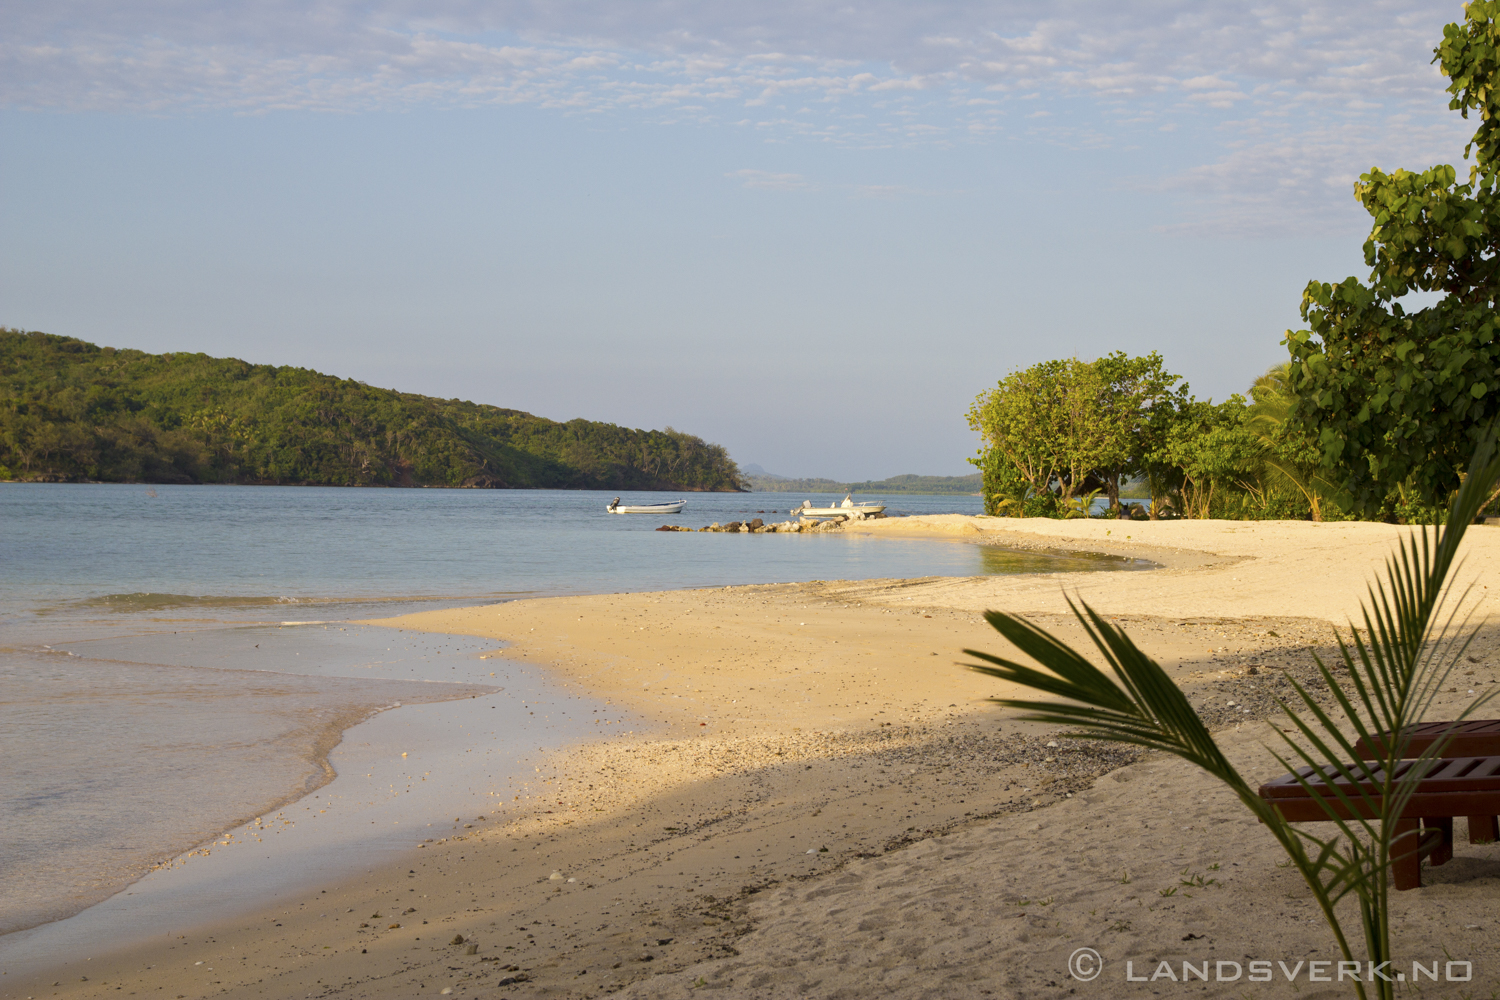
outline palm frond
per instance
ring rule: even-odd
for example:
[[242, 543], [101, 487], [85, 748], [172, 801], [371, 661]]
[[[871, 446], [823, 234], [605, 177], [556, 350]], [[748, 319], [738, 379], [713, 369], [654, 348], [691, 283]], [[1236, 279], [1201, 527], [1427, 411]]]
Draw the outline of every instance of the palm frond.
[[[1329, 691], [1331, 710], [1314, 691], [1290, 676], [1295, 698], [1278, 702], [1295, 729], [1280, 733], [1284, 750], [1273, 753], [1326, 814], [1338, 833], [1321, 838], [1288, 822], [1252, 790], [1222, 752], [1180, 688], [1158, 664], [1084, 601], [1067, 603], [1111, 673], [1107, 673], [1065, 643], [1021, 617], [990, 611], [984, 617], [999, 633], [1042, 669], [976, 650], [964, 651], [979, 661], [968, 668], [1061, 700], [998, 697], [991, 700], [1024, 713], [1021, 718], [1078, 730], [1068, 734], [1129, 743], [1173, 754], [1197, 765], [1227, 785], [1279, 841], [1309, 886], [1346, 959], [1354, 958], [1334, 907], [1351, 894], [1358, 898], [1367, 954], [1375, 962], [1391, 957], [1387, 873], [1394, 858], [1410, 851], [1414, 845], [1393, 843], [1393, 827], [1447, 741], [1437, 741], [1421, 755], [1410, 755], [1410, 727], [1422, 720], [1474, 637], [1471, 611], [1460, 614], [1465, 591], [1454, 597], [1447, 586], [1465, 533], [1500, 478], [1500, 459], [1496, 455], [1497, 420], [1486, 428], [1442, 527], [1424, 527], [1402, 541], [1386, 561], [1384, 577], [1371, 584], [1361, 613], [1362, 628], [1350, 625], [1348, 639], [1337, 633], [1337, 670], [1314, 655], [1319, 678]], [[1379, 750], [1378, 760], [1360, 761], [1355, 743]], [[1374, 984], [1380, 998], [1392, 997], [1390, 983]], [[1463, 710], [1462, 719], [1490, 698], [1485, 694]], [[1357, 995], [1365, 997], [1364, 985], [1353, 984]]]

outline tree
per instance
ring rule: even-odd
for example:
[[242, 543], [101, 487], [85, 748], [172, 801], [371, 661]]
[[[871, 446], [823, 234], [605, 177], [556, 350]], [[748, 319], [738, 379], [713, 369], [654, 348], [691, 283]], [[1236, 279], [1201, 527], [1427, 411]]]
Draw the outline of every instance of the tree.
[[1166, 372], [1159, 353], [1136, 358], [1118, 351], [1091, 363], [1073, 359], [1046, 361], [1010, 375], [976, 399], [969, 412], [969, 424], [983, 436], [984, 445], [975, 464], [985, 471], [987, 503], [997, 510], [1004, 500], [1010, 509], [1031, 511], [1030, 498], [1049, 497], [1057, 511], [1062, 511], [1089, 492], [1100, 489], [1107, 491], [1112, 511], [1119, 512], [1119, 478], [1138, 469], [1153, 409], [1174, 398], [1172, 388], [1181, 378]]
[[[1500, 31], [1497, 0], [1474, 0], [1466, 6], [1464, 22], [1446, 26], [1435, 58], [1450, 81], [1451, 109], [1480, 118], [1464, 157], [1475, 159], [1463, 184], [1452, 165], [1437, 165], [1422, 172], [1370, 170], [1355, 184], [1355, 194], [1375, 222], [1363, 249], [1370, 272], [1368, 284], [1351, 277], [1334, 284], [1310, 282], [1300, 308], [1310, 329], [1287, 333], [1286, 343], [1292, 358], [1286, 381], [1298, 398], [1292, 417], [1304, 423], [1316, 438], [1324, 467], [1348, 486], [1351, 504], [1369, 516], [1390, 508], [1395, 493], [1413, 494], [1429, 505], [1443, 501], [1458, 486], [1464, 457], [1474, 449], [1480, 428], [1500, 409], [1500, 342], [1497, 338], [1496, 308], [1500, 290]], [[1397, 299], [1416, 291], [1441, 293], [1436, 304], [1408, 312]]]
[[968, 416], [969, 425], [983, 436], [983, 453], [994, 453], [989, 461], [998, 469], [1008, 468], [1024, 482], [1026, 495], [1039, 495], [1049, 492], [1058, 461], [1056, 433], [1052, 432], [1060, 417], [1056, 405], [1056, 383], [1067, 362], [1049, 361], [1013, 373], [1000, 381], [997, 387], [980, 394], [971, 406]]
[[993, 516], [1026, 516], [1030, 490], [1029, 482], [996, 448], [980, 448], [975, 457], [968, 460], [981, 471], [981, 493], [986, 513]]
[[1181, 377], [1166, 372], [1159, 352], [1135, 358], [1116, 351], [1096, 362], [1106, 382], [1106, 390], [1101, 403], [1101, 415], [1106, 423], [1105, 432], [1110, 437], [1105, 456], [1095, 474], [1103, 481], [1112, 511], [1118, 516], [1120, 480], [1122, 475], [1140, 472], [1144, 445], [1149, 436], [1154, 411], [1159, 407], [1165, 411], [1173, 409], [1177, 399], [1186, 397], [1188, 387], [1184, 384], [1175, 394], [1173, 388]]
[[1263, 466], [1262, 478], [1270, 484], [1284, 484], [1294, 489], [1307, 501], [1312, 521], [1323, 521], [1325, 513], [1338, 509], [1339, 489], [1318, 469], [1320, 457], [1316, 443], [1301, 424], [1288, 418], [1299, 400], [1288, 384], [1289, 362], [1271, 368], [1254, 382], [1250, 389], [1251, 402], [1246, 408], [1241, 422], [1258, 445]]
[[1212, 516], [1216, 495], [1227, 487], [1244, 490], [1246, 482], [1256, 482], [1259, 462], [1259, 445], [1243, 425], [1244, 398], [1234, 394], [1223, 403], [1185, 399], [1174, 408], [1155, 448], [1147, 457], [1147, 465], [1157, 472], [1159, 485], [1172, 484], [1158, 500], [1153, 484], [1153, 508], [1170, 506], [1181, 517], [1204, 518]]
[[1068, 503], [1100, 460], [1107, 457], [1110, 442], [1099, 414], [1104, 387], [1103, 378], [1097, 367], [1074, 358], [1041, 363], [1003, 378], [996, 388], [979, 395], [969, 411], [969, 425], [982, 434], [987, 450], [994, 450], [996, 460], [1009, 467], [1025, 483], [1028, 496], [1052, 495], [1059, 508]]

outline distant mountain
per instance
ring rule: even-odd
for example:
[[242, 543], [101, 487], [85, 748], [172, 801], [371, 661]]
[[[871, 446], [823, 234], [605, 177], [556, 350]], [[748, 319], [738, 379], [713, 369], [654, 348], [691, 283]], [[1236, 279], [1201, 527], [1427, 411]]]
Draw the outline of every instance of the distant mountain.
[[751, 472], [759, 466], [748, 466], [743, 470], [752, 492], [837, 493], [964, 495], [978, 495], [982, 490], [982, 477], [978, 473], [960, 477], [947, 477], [902, 475], [879, 481], [843, 482], [820, 478], [794, 479], [761, 472]]
[[0, 329], [0, 478], [45, 481], [87, 480], [120, 482], [423, 486], [625, 490], [736, 491], [743, 477], [723, 447], [675, 430], [642, 430], [580, 419], [561, 423], [511, 409], [382, 389], [301, 368], [253, 364], [189, 352], [155, 355], [36, 332]]

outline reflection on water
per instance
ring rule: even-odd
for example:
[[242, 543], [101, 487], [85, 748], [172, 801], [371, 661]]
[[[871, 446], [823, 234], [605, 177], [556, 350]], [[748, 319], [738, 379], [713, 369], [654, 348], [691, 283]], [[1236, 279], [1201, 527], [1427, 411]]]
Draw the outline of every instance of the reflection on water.
[[1058, 550], [1019, 550], [990, 546], [976, 546], [979, 552], [980, 570], [981, 575], [1002, 575], [1036, 573], [1111, 571], [1151, 569], [1158, 565], [1147, 560], [1094, 553]]

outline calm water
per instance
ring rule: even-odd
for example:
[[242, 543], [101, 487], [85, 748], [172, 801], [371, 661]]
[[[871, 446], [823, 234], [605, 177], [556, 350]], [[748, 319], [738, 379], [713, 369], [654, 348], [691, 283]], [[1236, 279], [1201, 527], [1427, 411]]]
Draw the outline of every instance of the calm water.
[[[350, 843], [361, 845], [358, 863], [412, 846], [412, 831], [436, 820], [492, 812], [518, 792], [517, 765], [527, 754], [634, 721], [554, 688], [545, 676], [504, 660], [493, 642], [348, 625], [352, 619], [526, 596], [668, 589], [743, 583], [1118, 568], [1116, 563], [1023, 554], [959, 543], [817, 535], [734, 535], [655, 532], [657, 525], [784, 519], [803, 494], [688, 494], [685, 513], [666, 518], [603, 513], [610, 494], [587, 492], [0, 484], [0, 872], [0, 934], [58, 920], [112, 896], [110, 902], [62, 923], [6, 936], [0, 954], [15, 963], [127, 918], [138, 928], [184, 918], [184, 896], [209, 900], [238, 879], [248, 896], [349, 865]], [[860, 497], [886, 500], [890, 514], [980, 513], [978, 497]], [[634, 493], [626, 502], [654, 502], [675, 496]]]
[[[694, 587], [729, 583], [982, 573], [986, 564], [974, 546], [820, 536], [654, 533], [662, 522], [694, 526], [755, 517], [784, 519], [803, 494], [688, 494], [687, 510], [675, 516], [605, 515], [609, 494], [572, 491], [394, 490], [270, 487], [170, 487], [0, 484], [0, 612], [90, 617], [105, 611], [221, 614], [224, 608], [280, 603], [492, 597]], [[937, 512], [981, 513], [978, 497], [860, 498], [886, 500], [890, 515]], [[629, 493], [627, 501], [651, 502], [672, 496]]]

